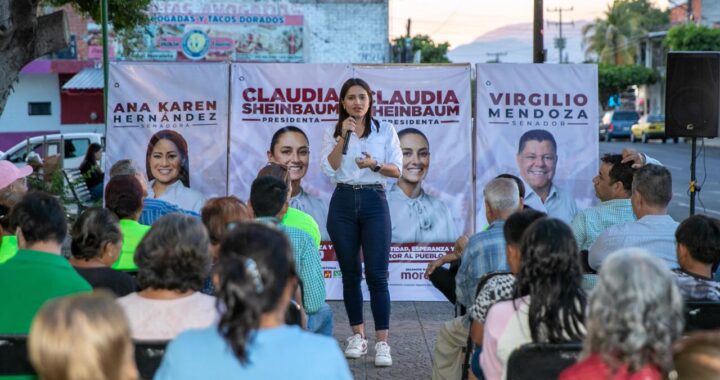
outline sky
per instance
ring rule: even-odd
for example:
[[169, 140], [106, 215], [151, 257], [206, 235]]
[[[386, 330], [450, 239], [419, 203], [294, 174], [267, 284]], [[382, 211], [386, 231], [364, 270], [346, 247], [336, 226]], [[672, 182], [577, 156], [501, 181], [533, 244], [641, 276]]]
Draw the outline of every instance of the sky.
[[[390, 34], [391, 38], [405, 34], [407, 19], [411, 18], [411, 35], [420, 34], [428, 34], [436, 42], [450, 42], [452, 48], [462, 44], [471, 42], [482, 34], [502, 26], [510, 24], [532, 22], [534, 0], [390, 0]], [[592, 20], [601, 16], [612, 0], [544, 0], [544, 8], [549, 9], [574, 7], [572, 12], [563, 12], [563, 21], [582, 20]], [[545, 21], [557, 21], [558, 14], [545, 11]], [[655, 4], [664, 9], [668, 6], [668, 0], [654, 0]], [[675, 4], [683, 1], [674, 0]]]

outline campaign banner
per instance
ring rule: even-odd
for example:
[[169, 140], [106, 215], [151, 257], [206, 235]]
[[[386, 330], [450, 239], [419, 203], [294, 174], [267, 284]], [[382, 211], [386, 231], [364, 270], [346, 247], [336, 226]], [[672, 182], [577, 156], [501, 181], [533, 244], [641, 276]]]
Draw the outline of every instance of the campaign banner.
[[212, 0], [188, 0], [166, 1], [153, 0], [148, 9], [149, 23], [133, 35], [123, 41], [129, 48], [126, 58], [132, 60], [174, 61], [179, 60], [283, 62], [302, 62], [304, 38], [303, 30], [304, 18], [297, 8], [287, 3], [258, 4], [216, 1]]
[[[323, 262], [328, 299], [342, 299], [342, 288], [341, 277], [331, 275], [339, 269], [327, 231], [326, 225], [329, 202], [334, 186], [321, 171], [320, 158], [323, 132], [326, 128], [334, 126], [337, 121], [340, 87], [352, 74], [352, 66], [343, 64], [232, 64], [231, 83], [231, 99], [232, 109], [230, 139], [230, 163], [229, 192], [243, 199], [249, 199], [251, 185], [259, 170], [271, 160], [288, 166], [294, 192], [289, 205], [311, 215], [321, 229], [322, 251], [329, 258]], [[273, 136], [277, 137], [273, 146]]]
[[454, 242], [460, 234], [473, 232], [473, 174], [469, 159], [472, 155], [472, 101], [470, 84], [471, 67], [467, 65], [446, 66], [355, 66], [355, 76], [365, 79], [374, 91], [373, 118], [393, 123], [398, 133], [403, 154], [402, 175], [386, 189], [392, 224], [392, 248], [390, 260], [390, 283], [393, 299], [414, 300], [446, 300], [427, 279], [425, 272], [428, 263], [452, 251]]
[[109, 74], [105, 168], [106, 174], [115, 162], [122, 159], [132, 159], [145, 171], [149, 181], [149, 196], [168, 201], [184, 209], [199, 212], [207, 198], [226, 194], [227, 172], [228, 98], [229, 66], [223, 63], [195, 64], [111, 63]]
[[477, 73], [476, 192], [476, 222], [479, 231], [487, 224], [483, 194], [483, 187], [499, 174], [508, 173], [521, 178], [526, 192], [524, 204], [570, 223], [578, 210], [591, 206], [595, 201], [592, 180], [597, 173], [599, 162], [598, 121], [598, 85], [597, 66], [589, 64], [477, 64]]

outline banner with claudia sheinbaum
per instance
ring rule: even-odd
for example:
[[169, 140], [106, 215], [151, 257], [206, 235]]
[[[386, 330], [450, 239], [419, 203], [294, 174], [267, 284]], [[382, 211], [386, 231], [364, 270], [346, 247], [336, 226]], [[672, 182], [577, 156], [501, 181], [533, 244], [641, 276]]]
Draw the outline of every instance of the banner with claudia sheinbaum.
[[355, 76], [365, 79], [374, 91], [373, 118], [393, 124], [398, 134], [403, 155], [402, 174], [399, 179], [390, 181], [386, 191], [392, 222], [392, 240], [388, 280], [393, 300], [409, 300], [442, 301], [446, 299], [428, 281], [425, 271], [428, 263], [452, 251], [454, 242], [461, 233], [472, 232], [473, 212], [472, 155], [472, 141], [470, 65], [424, 66], [374, 66], [355, 66]]
[[105, 164], [106, 174], [115, 162], [122, 159], [132, 159], [145, 171], [149, 181], [148, 189], [151, 194], [186, 209], [199, 212], [206, 198], [226, 195], [227, 171], [228, 97], [229, 65], [222, 63], [195, 64], [123, 63], [111, 63], [109, 73], [109, 83]]
[[598, 125], [599, 117], [597, 66], [590, 64], [477, 64], [476, 148], [476, 224], [479, 231], [487, 225], [483, 195], [483, 187], [498, 174], [507, 173], [515, 175], [523, 180], [526, 190], [525, 204], [570, 224], [577, 211], [590, 206], [595, 202], [592, 180], [598, 171], [599, 159]]
[[239, 64], [232, 64], [231, 83], [231, 102], [232, 106], [230, 140], [230, 159], [229, 192], [243, 199], [249, 199], [251, 185], [259, 170], [271, 161], [287, 165], [293, 186], [293, 194], [290, 205], [311, 215], [320, 226], [322, 263], [328, 299], [342, 299], [342, 284], [339, 267], [326, 228], [328, 208], [334, 185], [321, 171], [321, 149], [323, 133], [326, 128], [335, 124], [338, 116], [339, 92], [342, 85], [352, 74], [352, 66], [340, 64]]

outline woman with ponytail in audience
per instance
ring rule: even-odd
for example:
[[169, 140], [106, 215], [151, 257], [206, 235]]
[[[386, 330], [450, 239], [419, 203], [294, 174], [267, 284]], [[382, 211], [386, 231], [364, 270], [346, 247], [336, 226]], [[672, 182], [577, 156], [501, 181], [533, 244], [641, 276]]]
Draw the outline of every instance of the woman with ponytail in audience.
[[188, 331], [178, 336], [169, 346], [155, 379], [228, 379], [232, 378], [313, 380], [318, 379], [352, 379], [349, 369], [335, 340], [304, 331], [296, 326], [288, 326], [284, 324], [286, 310], [297, 285], [297, 281], [290, 244], [282, 232], [271, 227], [253, 223], [239, 225], [228, 233], [221, 244], [219, 261], [216, 273], [218, 306], [223, 312], [219, 324], [205, 329]]
[[507, 362], [511, 352], [526, 343], [559, 343], [583, 340], [585, 329], [583, 325], [586, 296], [581, 286], [582, 273], [576, 241], [570, 227], [558, 219], [549, 218], [535, 221], [523, 235], [521, 247], [521, 265], [517, 276], [512, 300], [497, 303], [489, 310], [484, 327], [482, 351], [480, 358], [481, 366], [486, 380], [506, 379]]

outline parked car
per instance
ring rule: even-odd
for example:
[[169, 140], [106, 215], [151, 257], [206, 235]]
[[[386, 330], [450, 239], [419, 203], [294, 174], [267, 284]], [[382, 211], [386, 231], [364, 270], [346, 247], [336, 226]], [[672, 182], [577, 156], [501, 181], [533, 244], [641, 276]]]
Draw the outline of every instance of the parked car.
[[[661, 139], [664, 144], [667, 139], [665, 132], [665, 119], [664, 115], [645, 115], [639, 119], [638, 123], [634, 124], [631, 128], [631, 134], [630, 139], [633, 143], [640, 141], [647, 144], [650, 139]], [[678, 141], [678, 137], [672, 138], [676, 144]]]
[[631, 126], [637, 122], [639, 118], [639, 114], [635, 111], [629, 110], [619, 111], [621, 110], [613, 110], [605, 113], [602, 118], [599, 127], [599, 135], [601, 140], [606, 141], [610, 141], [614, 138], [630, 138], [631, 134]]
[[[24, 140], [9, 149], [4, 153], [0, 155], [0, 160], [7, 160], [17, 165], [24, 164], [30, 151], [34, 152], [44, 160], [46, 157], [58, 155], [60, 151], [60, 147], [61, 135], [64, 142], [64, 160], [63, 164], [65, 169], [78, 169], [83, 160], [86, 152], [91, 143], [99, 143], [104, 146], [104, 136], [97, 133], [68, 133], [64, 134], [53, 134], [42, 136], [37, 136], [29, 138], [30, 146], [28, 150], [28, 139]], [[43, 147], [44, 140], [46, 144], [45, 149]]]

